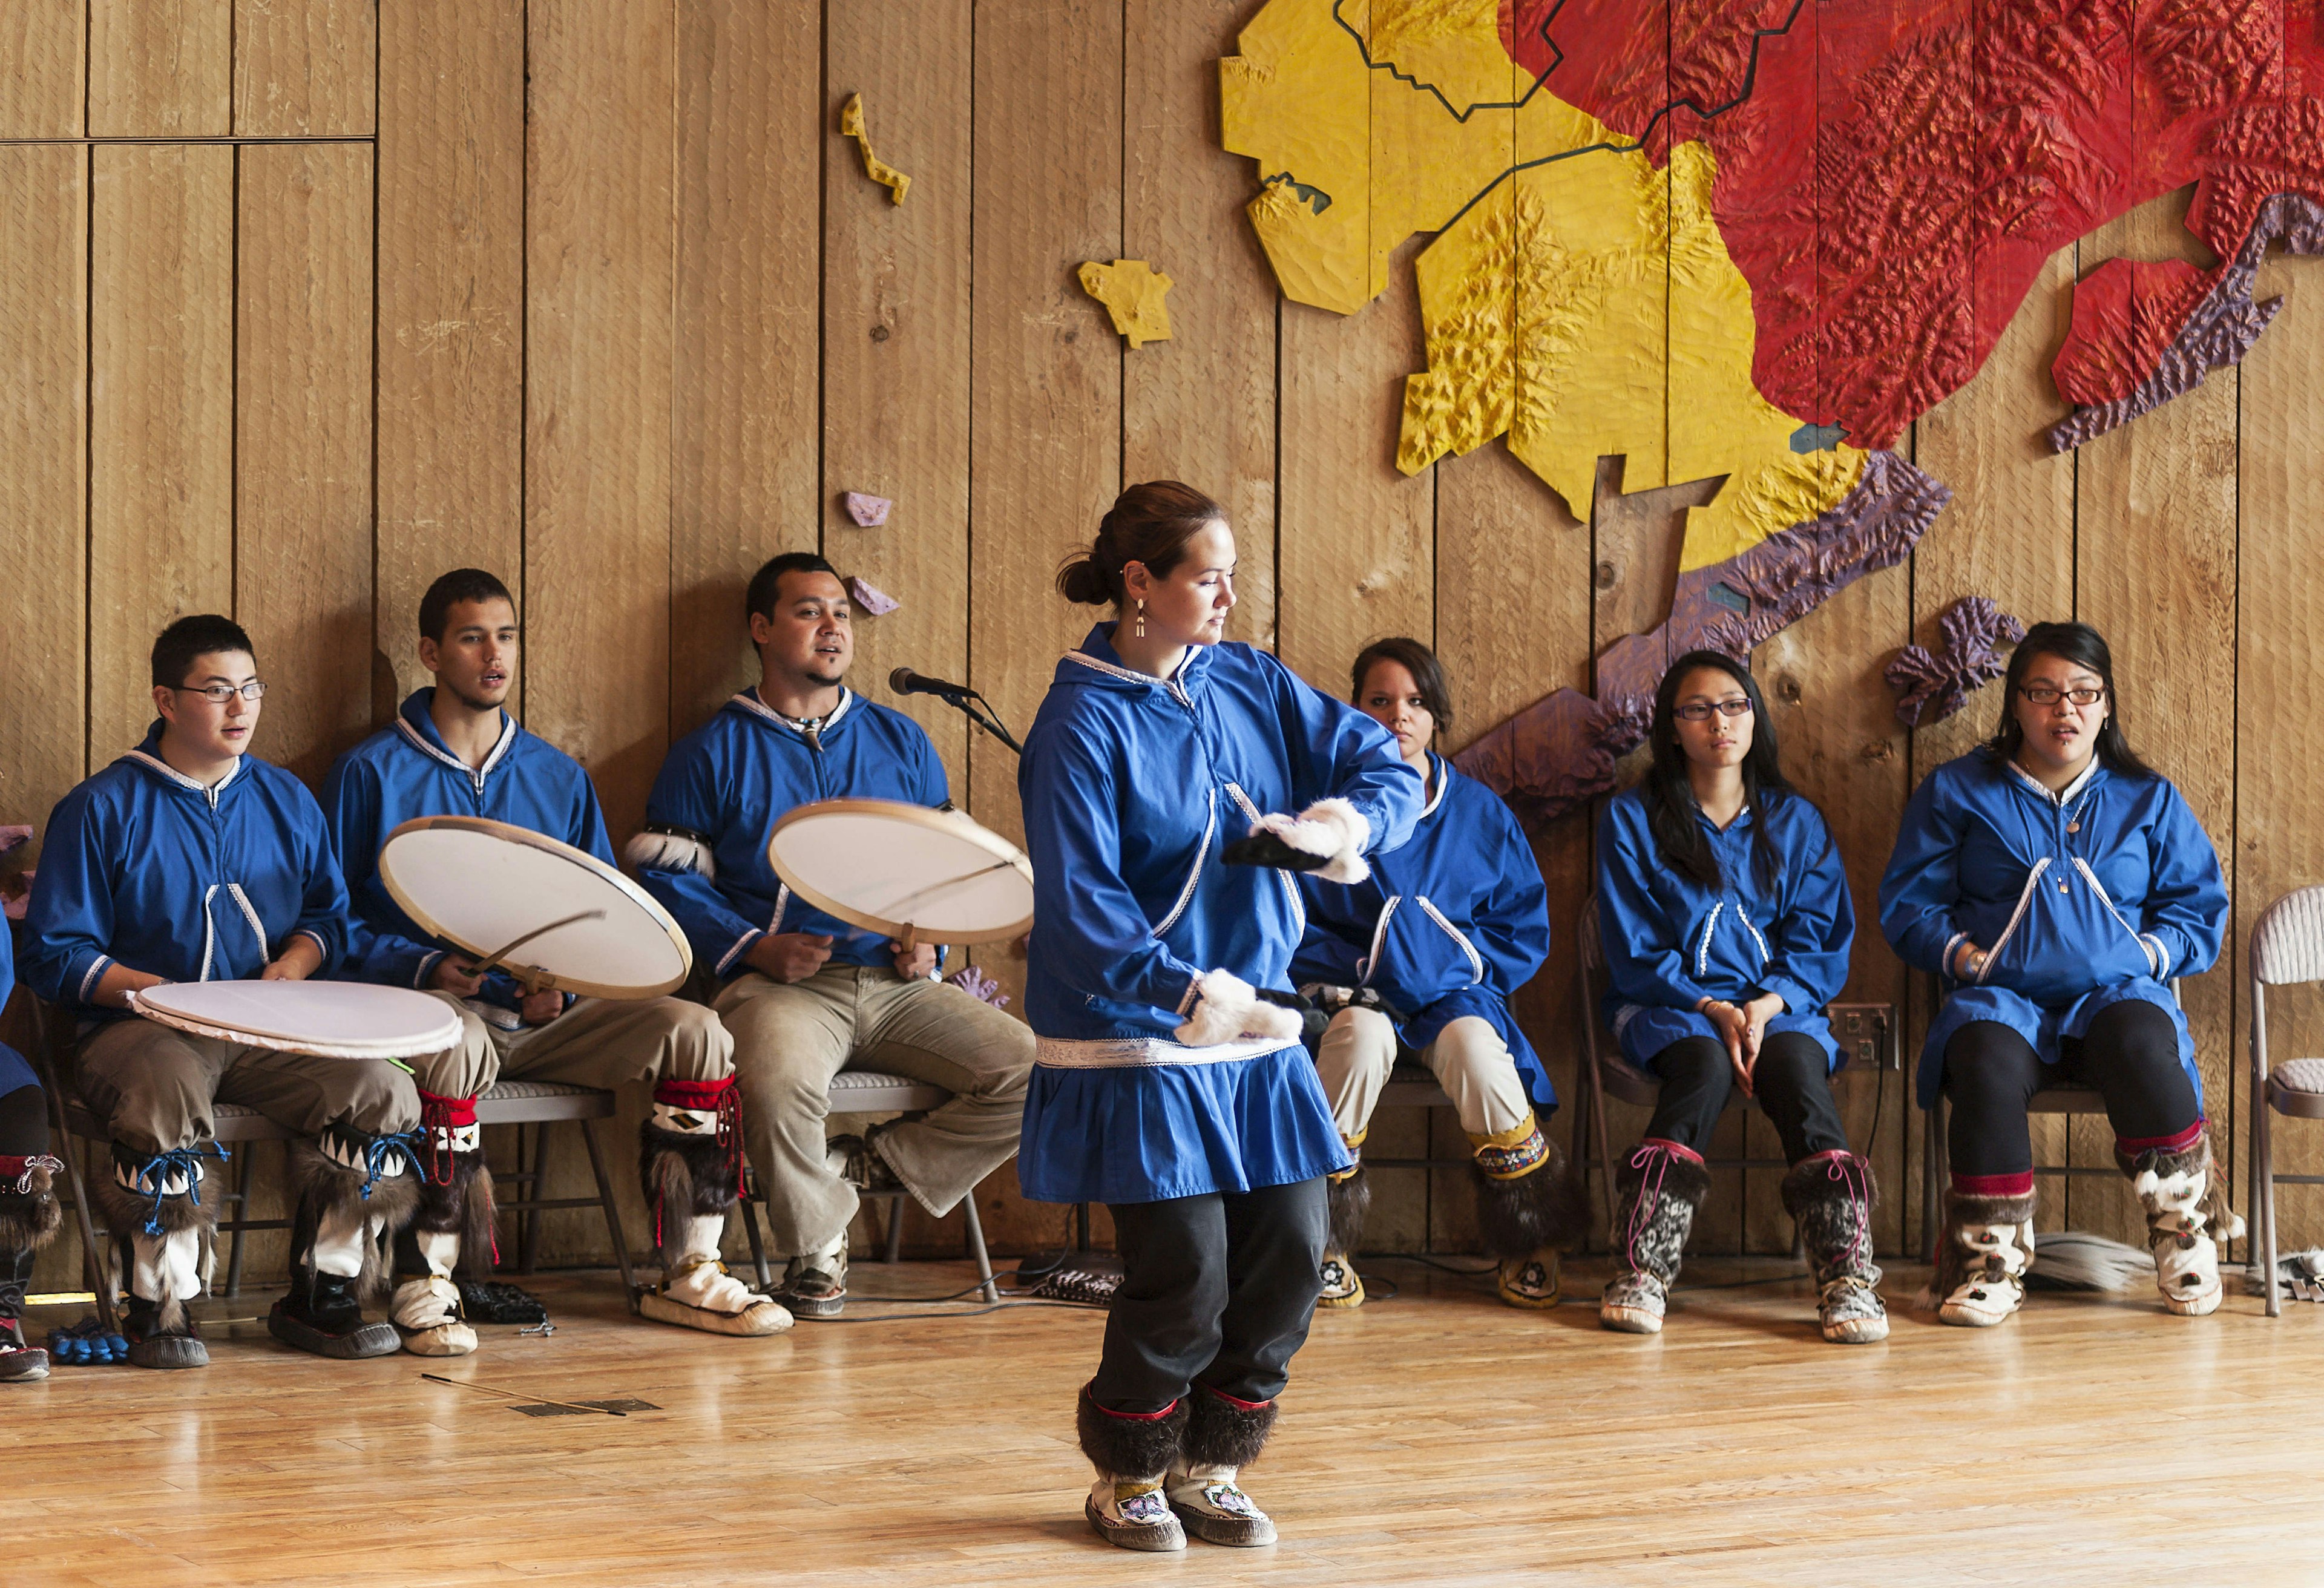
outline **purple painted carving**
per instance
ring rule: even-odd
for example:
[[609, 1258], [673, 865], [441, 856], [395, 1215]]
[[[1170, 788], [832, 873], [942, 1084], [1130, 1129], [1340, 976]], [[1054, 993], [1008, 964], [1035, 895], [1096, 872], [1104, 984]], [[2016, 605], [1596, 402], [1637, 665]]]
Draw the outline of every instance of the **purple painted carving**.
[[[32, 871], [11, 871], [0, 876], [0, 909], [8, 920], [23, 920], [28, 909], [30, 889], [34, 874]], [[26, 825], [0, 825], [0, 856], [6, 856], [28, 844], [34, 830]]]
[[1906, 646], [1885, 670], [1887, 683], [1904, 692], [1895, 706], [1897, 718], [1907, 727], [1929, 726], [1960, 711], [1971, 693], [2005, 672], [2006, 665], [1997, 650], [2023, 640], [2023, 624], [1985, 596], [1967, 596], [1956, 602], [1939, 620], [1942, 645], [1935, 651], [1915, 645]]
[[844, 505], [852, 521], [860, 527], [876, 527], [885, 524], [892, 503], [890, 499], [869, 494], [850, 491], [844, 494]]
[[2192, 310], [2148, 376], [2126, 399], [2080, 408], [2047, 433], [2053, 452], [2068, 451], [2202, 384], [2210, 370], [2239, 364], [2282, 304], [2280, 297], [2255, 303], [2251, 293], [2257, 269], [2270, 245], [2280, 240], [2291, 254], [2324, 254], [2324, 207], [2297, 193], [2281, 193], [2263, 202], [2238, 255]]
[[851, 576], [844, 582], [856, 605], [863, 612], [873, 616], [884, 615], [899, 608], [901, 603], [859, 577]]
[[999, 991], [1000, 983], [982, 972], [979, 966], [971, 964], [947, 979], [954, 985], [997, 1008], [1005, 1009], [1010, 1002], [1010, 997]]
[[1950, 489], [1892, 452], [1873, 451], [1858, 485], [1830, 512], [1772, 536], [1732, 559], [1680, 575], [1668, 620], [1649, 634], [1626, 636], [1598, 660], [1596, 699], [1565, 688], [1554, 693], [1489, 730], [1454, 758], [1456, 767], [1501, 793], [1527, 827], [1536, 828], [1613, 786], [1615, 760], [1645, 739], [1655, 690], [1673, 657], [1706, 648], [1740, 658], [1861, 576], [1901, 562], [1950, 499]]

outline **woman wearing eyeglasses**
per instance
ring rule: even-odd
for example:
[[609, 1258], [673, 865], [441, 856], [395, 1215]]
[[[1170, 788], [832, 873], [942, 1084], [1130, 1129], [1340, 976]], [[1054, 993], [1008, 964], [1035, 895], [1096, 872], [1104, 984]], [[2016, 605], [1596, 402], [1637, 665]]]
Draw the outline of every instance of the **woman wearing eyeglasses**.
[[1609, 984], [1604, 1011], [1628, 1059], [1662, 1081], [1653, 1120], [1618, 1174], [1612, 1243], [1628, 1265], [1603, 1292], [1600, 1320], [1609, 1330], [1657, 1334], [1691, 1225], [1709, 1186], [1702, 1152], [1735, 1086], [1757, 1100], [1776, 1129], [1790, 1167], [1781, 1189], [1815, 1272], [1822, 1336], [1837, 1343], [1877, 1342], [1888, 1333], [1868, 1225], [1873, 1190], [1870, 1165], [1850, 1151], [1828, 1078], [1840, 1060], [1822, 1011], [1847, 978], [1855, 918], [1841, 864], [1821, 812], [1785, 781], [1758, 687], [1742, 663], [1701, 650], [1677, 659], [1658, 688], [1649, 736], [1653, 761], [1643, 780], [1609, 803], [1598, 830], [1598, 915]]
[[2080, 623], [2035, 624], [2012, 655], [1998, 732], [1986, 746], [1934, 770], [1914, 793], [1879, 894], [1882, 930], [1903, 958], [1940, 976], [1944, 997], [1919, 1062], [1918, 1097], [1925, 1109], [1948, 1097], [1950, 1183], [1930, 1300], [1946, 1323], [1990, 1327], [2018, 1309], [2034, 1247], [2034, 1172], [2026, 1111], [2042, 1086], [2078, 1083], [2099, 1091], [2116, 1135], [2116, 1158], [2144, 1205], [2164, 1300], [2172, 1313], [2196, 1316], [2216, 1310], [2221, 1296], [2214, 1240], [2240, 1233], [2212, 1168], [2190, 1032], [2165, 981], [2209, 968], [2220, 948], [2228, 900], [2213, 844], [2174, 787], [2131, 752], [2121, 731], [2109, 652], [2099, 633]]

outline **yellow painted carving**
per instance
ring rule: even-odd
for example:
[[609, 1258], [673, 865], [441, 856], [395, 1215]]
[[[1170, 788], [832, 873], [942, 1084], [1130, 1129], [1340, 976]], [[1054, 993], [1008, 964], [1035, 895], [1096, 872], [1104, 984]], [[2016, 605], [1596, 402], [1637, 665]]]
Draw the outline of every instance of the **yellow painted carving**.
[[1079, 266], [1078, 276], [1084, 290], [1107, 308], [1116, 331], [1125, 337], [1133, 350], [1148, 342], [1169, 339], [1171, 333], [1165, 295], [1174, 284], [1170, 276], [1153, 271], [1145, 260], [1117, 260], [1110, 263], [1089, 262]]
[[842, 109], [841, 131], [844, 135], [854, 138], [859, 143], [867, 175], [873, 180], [888, 187], [891, 191], [892, 202], [901, 205], [912, 181], [909, 176], [886, 164], [875, 155], [869, 139], [862, 97], [853, 93]]
[[[1413, 234], [1438, 233], [1415, 265], [1429, 367], [1407, 381], [1397, 463], [1407, 474], [1505, 435], [1510, 450], [1586, 517], [1600, 455], [1623, 455], [1627, 491], [1725, 475], [1729, 481], [1709, 505], [1691, 511], [1681, 562], [1688, 569], [1717, 563], [1834, 505], [1861, 475], [1863, 453], [1849, 448], [1797, 455], [1788, 444], [1800, 421], [1764, 401], [1750, 380], [1754, 335], [1749, 284], [1732, 263], [1709, 209], [1714, 162], [1705, 144], [1680, 144], [1665, 171], [1593, 118], [1533, 85], [1501, 49], [1495, 0], [1270, 0], [1240, 36], [1241, 55], [1221, 61], [1224, 145], [1256, 159], [1266, 188], [1250, 212], [1286, 296], [1347, 314], [1387, 289], [1393, 250]], [[1333, 198], [1320, 208], [1292, 184]]]

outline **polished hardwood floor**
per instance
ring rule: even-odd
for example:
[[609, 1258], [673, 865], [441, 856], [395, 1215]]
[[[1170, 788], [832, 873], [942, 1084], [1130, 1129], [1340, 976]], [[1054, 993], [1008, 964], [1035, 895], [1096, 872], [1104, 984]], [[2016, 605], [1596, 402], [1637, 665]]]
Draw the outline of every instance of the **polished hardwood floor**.
[[[940, 1307], [875, 1307], [870, 1294], [938, 1294], [971, 1281], [964, 1264], [859, 1267], [851, 1319], [752, 1343], [631, 1321], [606, 1275], [538, 1276], [558, 1330], [545, 1340], [490, 1329], [478, 1353], [447, 1365], [409, 1356], [340, 1364], [299, 1356], [265, 1336], [263, 1295], [208, 1305], [214, 1365], [190, 1374], [78, 1367], [0, 1391], [0, 1582], [24, 1585], [390, 1583], [1035, 1584], [1058, 1583], [2324, 1583], [2316, 1523], [2324, 1514], [2324, 1306], [2291, 1303], [2274, 1322], [2238, 1293], [2210, 1320], [2170, 1319], [2152, 1298], [2037, 1296], [2016, 1321], [1991, 1333], [1950, 1330], [1900, 1307], [1925, 1270], [1891, 1269], [1895, 1332], [1878, 1347], [1827, 1347], [1814, 1336], [1807, 1288], [1778, 1260], [1694, 1262], [1662, 1337], [1609, 1335], [1578, 1299], [1545, 1316], [1502, 1308], [1472, 1279], [1389, 1259], [1364, 1265], [1402, 1295], [1316, 1321], [1273, 1447], [1248, 1481], [1284, 1534], [1273, 1549], [1135, 1557], [1096, 1542], [1078, 1516], [1088, 1474], [1072, 1443], [1071, 1404], [1100, 1340], [1102, 1314], [1038, 1306], [961, 1318]], [[425, 1381], [428, 1371], [566, 1400], [640, 1399], [660, 1408], [627, 1417], [527, 1417], [495, 1397]], [[1595, 1297], [1601, 1264], [1569, 1273], [1568, 1296]]]

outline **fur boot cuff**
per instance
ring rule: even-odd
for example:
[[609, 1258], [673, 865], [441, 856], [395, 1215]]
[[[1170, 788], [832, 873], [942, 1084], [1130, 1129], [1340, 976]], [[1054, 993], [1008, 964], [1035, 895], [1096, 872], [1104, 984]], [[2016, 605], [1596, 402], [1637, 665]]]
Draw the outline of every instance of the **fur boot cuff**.
[[640, 1175], [645, 1201], [656, 1210], [658, 1230], [663, 1227], [665, 1220], [676, 1222], [693, 1217], [723, 1216], [740, 1193], [742, 1168], [739, 1135], [690, 1134], [664, 1130], [647, 1119], [640, 1126]]
[[1500, 1259], [1524, 1258], [1545, 1247], [1570, 1251], [1582, 1241], [1591, 1217], [1588, 1192], [1556, 1144], [1544, 1139], [1545, 1155], [1532, 1170], [1512, 1178], [1490, 1174], [1478, 1162], [1474, 1169], [1480, 1233], [1486, 1253]]
[[1100, 1473], [1118, 1479], [1159, 1480], [1179, 1456], [1189, 1418], [1188, 1397], [1182, 1397], [1159, 1414], [1122, 1414], [1109, 1412], [1095, 1405], [1085, 1386], [1078, 1398], [1077, 1431], [1081, 1449]]
[[717, 873], [714, 853], [704, 835], [663, 824], [650, 824], [625, 845], [622, 858], [633, 872], [650, 870], [694, 873], [714, 880]]
[[1819, 1285], [1837, 1277], [1859, 1275], [1870, 1269], [1873, 1248], [1870, 1214], [1877, 1200], [1871, 1165], [1865, 1159], [1843, 1149], [1815, 1154], [1791, 1167], [1781, 1184], [1782, 1205], [1794, 1220]]
[[1262, 1452], [1277, 1418], [1278, 1401], [1251, 1403], [1232, 1399], [1205, 1386], [1197, 1385], [1186, 1399], [1190, 1405], [1184, 1441], [1184, 1463], [1188, 1468], [1213, 1467], [1244, 1468], [1254, 1463]]
[[1371, 835], [1369, 821], [1349, 800], [1333, 797], [1314, 802], [1296, 817], [1281, 814], [1264, 815], [1252, 824], [1250, 834], [1269, 833], [1300, 854], [1323, 858], [1324, 863], [1311, 873], [1322, 881], [1351, 885], [1367, 880], [1371, 872], [1362, 852]]
[[489, 1270], [495, 1244], [495, 1188], [492, 1173], [482, 1151], [453, 1153], [448, 1163], [449, 1182], [440, 1182], [431, 1174], [421, 1185], [417, 1209], [408, 1226], [417, 1232], [458, 1235], [460, 1239], [459, 1265], [463, 1271]]
[[[1997, 1264], [2006, 1272], [2022, 1275], [2032, 1260], [2031, 1226], [2035, 1215], [2036, 1199], [2033, 1194], [2002, 1196], [1966, 1194], [1949, 1187], [1945, 1196], [1942, 1226], [1938, 1233], [1934, 1271], [1922, 1300], [1932, 1308], [1967, 1283], [1972, 1272], [1984, 1272]], [[2006, 1241], [1993, 1233], [2006, 1232]]]
[[1370, 1205], [1371, 1194], [1368, 1177], [1360, 1164], [1348, 1177], [1327, 1181], [1328, 1225], [1325, 1252], [1351, 1257], [1356, 1252]]
[[112, 1173], [85, 1180], [113, 1235], [124, 1240], [134, 1234], [162, 1236], [187, 1231], [200, 1232], [205, 1241], [217, 1220], [215, 1194], [205, 1205], [205, 1161], [224, 1162], [228, 1154], [215, 1143], [205, 1143], [164, 1153], [152, 1154], [115, 1144]]
[[0, 1255], [31, 1252], [46, 1244], [60, 1226], [60, 1206], [52, 1189], [51, 1174], [63, 1167], [60, 1160], [43, 1155], [26, 1158], [0, 1158]]
[[1198, 977], [1192, 989], [1195, 1001], [1185, 1022], [1176, 1029], [1176, 1039], [1189, 1047], [1212, 1047], [1245, 1039], [1293, 1042], [1301, 1039], [1303, 1023], [1296, 1011], [1262, 1001], [1250, 984], [1223, 969], [1213, 969]]
[[384, 1301], [392, 1284], [392, 1264], [385, 1259], [393, 1239], [419, 1212], [422, 1181], [408, 1140], [392, 1136], [373, 1136], [339, 1124], [327, 1127], [320, 1141], [291, 1141], [288, 1155], [295, 1204], [292, 1262], [295, 1273], [309, 1259], [318, 1233], [327, 1219], [361, 1214], [379, 1222], [379, 1239], [365, 1238], [355, 1294], [365, 1303]]

